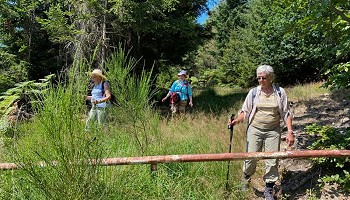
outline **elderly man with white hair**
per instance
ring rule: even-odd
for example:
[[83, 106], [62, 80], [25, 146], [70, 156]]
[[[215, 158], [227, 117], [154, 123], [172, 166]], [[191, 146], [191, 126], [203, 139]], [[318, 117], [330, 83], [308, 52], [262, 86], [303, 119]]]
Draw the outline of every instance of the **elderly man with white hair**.
[[[235, 125], [245, 121], [247, 122], [246, 142], [246, 152], [261, 152], [264, 146], [265, 152], [280, 151], [281, 132], [282, 133], [281, 121], [283, 121], [287, 128], [286, 143], [291, 147], [294, 143], [294, 136], [292, 126], [292, 115], [288, 106], [286, 93], [284, 89], [273, 84], [274, 78], [274, 71], [272, 67], [268, 65], [260, 65], [256, 71], [256, 78], [259, 84], [258, 86], [250, 90], [236, 119], [233, 120], [229, 119], [229, 125]], [[279, 177], [278, 166], [278, 159], [267, 159], [265, 162], [265, 174], [263, 178], [266, 184], [264, 194], [266, 200], [274, 200], [273, 192], [273, 188]], [[245, 190], [249, 183], [251, 177], [256, 171], [257, 160], [245, 160], [243, 166], [243, 179], [242, 177], [243, 190]]]

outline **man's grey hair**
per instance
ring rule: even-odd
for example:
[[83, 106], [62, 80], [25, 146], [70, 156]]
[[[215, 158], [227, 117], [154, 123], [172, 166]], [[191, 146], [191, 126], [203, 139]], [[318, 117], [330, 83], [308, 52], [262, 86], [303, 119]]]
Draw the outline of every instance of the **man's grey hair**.
[[261, 65], [257, 68], [256, 72], [258, 76], [259, 73], [266, 73], [266, 75], [271, 77], [273, 81], [274, 79], [274, 72], [273, 68], [269, 65]]

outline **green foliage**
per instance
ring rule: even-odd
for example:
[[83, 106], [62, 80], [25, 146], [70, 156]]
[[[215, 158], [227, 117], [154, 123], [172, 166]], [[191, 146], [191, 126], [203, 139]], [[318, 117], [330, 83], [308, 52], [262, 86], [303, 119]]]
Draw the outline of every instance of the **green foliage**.
[[[36, 93], [37, 99], [43, 100], [33, 105], [35, 113], [34, 118], [28, 122], [20, 125], [16, 128], [14, 136], [14, 144], [12, 149], [14, 162], [22, 168], [18, 173], [13, 174], [13, 183], [17, 185], [14, 191], [6, 187], [1, 195], [16, 192], [20, 198], [29, 199], [63, 199], [67, 197], [74, 199], [93, 199], [97, 196], [104, 197], [104, 192], [108, 189], [99, 181], [100, 168], [86, 163], [88, 159], [97, 159], [98, 163], [104, 148], [100, 147], [99, 140], [95, 140], [98, 135], [98, 130], [92, 128], [91, 132], [84, 132], [84, 123], [81, 118], [84, 107], [81, 96], [85, 93], [84, 77], [74, 76], [70, 72], [69, 79], [75, 81], [59, 82], [57, 86], [49, 85], [49, 89], [43, 93]], [[45, 86], [38, 87], [42, 91]], [[37, 164], [40, 161], [44, 167]], [[27, 185], [31, 185], [30, 189]]]
[[[156, 80], [156, 84], [157, 88], [166, 88], [168, 89], [171, 85], [174, 80], [174, 74], [176, 74], [175, 67], [170, 67], [166, 70], [161, 70], [163, 71], [158, 74], [157, 75]], [[163, 95], [162, 93], [161, 95]]]
[[196, 101], [197, 101], [201, 103], [197, 106], [199, 110], [202, 110], [202, 112], [214, 114], [219, 115], [220, 113], [227, 112], [231, 109], [236, 106], [237, 102], [244, 99], [245, 98], [247, 93], [245, 92], [237, 92], [233, 94], [231, 93], [227, 93], [228, 89], [229, 88], [207, 88], [207, 89], [199, 91], [197, 93], [196, 97]]
[[[265, 42], [268, 48], [266, 59], [273, 65], [278, 66], [276, 73], [284, 76], [277, 76], [279, 82], [295, 83], [295, 81], [303, 83], [327, 78], [329, 74], [323, 74], [340, 62], [347, 61], [349, 56], [348, 44], [349, 34], [349, 22], [344, 21], [334, 9], [344, 8], [348, 6], [348, 2], [342, 1], [313, 1], [277, 1], [271, 4], [273, 14], [267, 19], [266, 34], [266, 38]], [[346, 9], [340, 9], [346, 14]], [[300, 74], [304, 74], [301, 78]]]
[[231, 34], [236, 28], [241, 26], [245, 23], [239, 15], [247, 2], [245, 1], [222, 1], [212, 13], [209, 19], [208, 26], [212, 28], [213, 36], [218, 48], [219, 53], [220, 57], [228, 46], [229, 49], [228, 41], [229, 42]]
[[[308, 134], [315, 135], [318, 137], [312, 144], [309, 148], [313, 150], [316, 149], [327, 149], [331, 150], [338, 149], [345, 149], [350, 150], [350, 129], [345, 129], [347, 130], [341, 132], [336, 129], [332, 127], [326, 126], [320, 126], [315, 124], [308, 126], [305, 128]], [[344, 190], [350, 191], [350, 176], [347, 168], [350, 162], [349, 158], [317, 158], [316, 161], [319, 165], [324, 166], [331, 170], [335, 174], [331, 175], [325, 175], [318, 181], [323, 182], [335, 182], [341, 185]]]
[[[274, 67], [276, 75], [276, 82], [282, 85], [301, 83], [323, 80], [331, 76], [329, 85], [338, 85], [343, 87], [348, 85], [349, 76], [346, 72], [346, 64], [349, 59], [349, 27], [350, 19], [347, 15], [349, 2], [341, 0], [336, 1], [271, 1], [253, 0], [255, 1], [222, 1], [213, 13], [207, 26], [211, 29], [216, 49], [218, 63], [213, 67], [204, 68], [202, 76], [215, 70], [216, 79], [220, 83], [247, 87], [256, 84], [253, 78], [255, 74], [254, 69], [261, 64], [268, 64]], [[212, 51], [199, 51], [197, 58], [203, 61], [210, 56]]]
[[74, 35], [79, 34], [79, 31], [75, 29], [75, 28], [74, 24], [68, 22], [69, 18], [65, 17], [71, 15], [71, 13], [62, 9], [61, 7], [65, 5], [63, 5], [59, 4], [51, 6], [47, 12], [45, 12], [48, 18], [37, 18], [37, 20], [49, 34], [50, 40], [54, 42], [62, 42], [73, 41], [74, 39]]
[[[107, 1], [94, 0], [86, 1], [64, 0], [54, 1], [36, 1], [22, 0], [12, 1], [0, 0], [0, 23], [5, 25], [0, 27], [0, 47], [7, 53], [14, 55], [20, 62], [28, 63], [28, 76], [29, 80], [41, 78], [48, 74], [54, 73], [72, 64], [74, 57], [94, 63], [95, 67], [100, 66], [104, 67], [106, 58], [114, 52], [115, 48], [120, 42], [135, 57], [142, 59], [133, 70], [137, 73], [142, 73], [142, 69], [150, 70], [155, 66], [154, 73], [160, 72], [162, 64], [183, 64], [182, 57], [188, 52], [193, 51], [202, 40], [201, 36], [205, 31], [196, 21], [196, 17], [207, 9], [206, 0], [181, 1], [175, 0], [130, 1], [119, 0]], [[6, 78], [0, 77], [0, 82], [8, 82]]]
[[[41, 78], [41, 82], [28, 81], [15, 84], [15, 87], [9, 89], [0, 96], [0, 133], [7, 133], [14, 125], [14, 120], [17, 122], [19, 115], [23, 108], [26, 112], [30, 112], [29, 108], [34, 105], [42, 99], [37, 98], [42, 95], [46, 92], [48, 87], [55, 75], [49, 75], [42, 79]], [[15, 117], [14, 119], [10, 120], [10, 116]]]
[[308, 134], [316, 135], [320, 138], [314, 142], [310, 147], [312, 149], [350, 149], [350, 142], [349, 144], [350, 137], [350, 133], [349, 131], [341, 132], [337, 131], [335, 128], [327, 126], [321, 126], [314, 124], [315, 125], [310, 125], [305, 128]]
[[[3, 51], [5, 55], [15, 61], [10, 66], [15, 67], [21, 78], [20, 82], [28, 79], [31, 80], [36, 80], [49, 74], [54, 73], [63, 66], [62, 54], [58, 51], [59, 47], [51, 43], [45, 31], [41, 30], [40, 24], [35, 20], [38, 18], [45, 17], [44, 12], [48, 4], [44, 3], [44, 1], [40, 1], [18, 0], [14, 1], [0, 0], [0, 24], [4, 24], [4, 26], [0, 26], [0, 51], [3, 57]], [[5, 71], [9, 71], [10, 68], [6, 68], [4, 67]], [[4, 68], [0, 64], [0, 69]]]
[[32, 100], [36, 100], [36, 95], [40, 95], [44, 93], [49, 85], [55, 77], [55, 75], [53, 74], [47, 76], [39, 82], [31, 81], [21, 82], [14, 85], [15, 87], [11, 88], [6, 91], [2, 93], [1, 100], [2, 105], [1, 110], [6, 110], [7, 107], [12, 105], [12, 103], [20, 98], [24, 98], [26, 96], [32, 97]]
[[[165, 125], [166, 121], [160, 122], [158, 114], [150, 109], [151, 85], [150, 75], [146, 73], [142, 76], [134, 76], [132, 69], [136, 61], [119, 50], [107, 63], [108, 70], [106, 74], [110, 80], [112, 89], [121, 103], [121, 107], [112, 107], [110, 121], [106, 127], [92, 126], [88, 132], [84, 131], [84, 107], [82, 98], [85, 94], [87, 76], [80, 71], [88, 68], [85, 64], [77, 62], [64, 79], [41, 96], [42, 101], [35, 106], [35, 117], [30, 121], [22, 124], [14, 130], [14, 141], [7, 152], [10, 161], [15, 161], [22, 169], [7, 173], [1, 173], [1, 187], [0, 198], [5, 199], [14, 196], [18, 199], [64, 199], [68, 197], [72, 199], [165, 199], [170, 197], [181, 199], [221, 199], [224, 191], [223, 183], [227, 167], [227, 162], [196, 163], [158, 164], [158, 171], [150, 174], [148, 165], [111, 166], [105, 167], [88, 165], [85, 161], [92, 158], [97, 159], [108, 157], [118, 157], [186, 153], [204, 153], [222, 151], [220, 146], [227, 143], [217, 141], [213, 142], [203, 130], [192, 127], [200, 121], [194, 120], [180, 120], [176, 123]], [[232, 199], [244, 199], [245, 195], [240, 192], [235, 180], [232, 180]], [[160, 127], [172, 129], [171, 133], [164, 132], [160, 135]], [[241, 167], [239, 163], [232, 165], [232, 169]], [[35, 164], [42, 160], [42, 167]]]
[[328, 75], [329, 75], [329, 79], [328, 79], [326, 84], [324, 85], [330, 87], [333, 89], [346, 88], [350, 88], [350, 62], [346, 62], [348, 63], [341, 63], [334, 66], [329, 70], [325, 73]]
[[[195, 18], [206, 9], [206, 0], [194, 0], [190, 1], [184, 0], [153, 0], [149, 1], [119, 0], [115, 0], [110, 9], [116, 18], [113, 22], [113, 26], [117, 27], [117, 31], [123, 36], [120, 40], [127, 40], [131, 42], [125, 47], [132, 50], [131, 52], [134, 57], [142, 57], [145, 59], [146, 67], [150, 67], [154, 64], [163, 63], [168, 64], [181, 64], [183, 55], [194, 50], [202, 39], [203, 29], [195, 22]], [[160, 61], [156, 63], [153, 61]], [[155, 71], [162, 71], [157, 69]]]
[[232, 1], [233, 2], [221, 3], [215, 11], [208, 25], [212, 28], [214, 41], [210, 41], [211, 46], [215, 45], [215, 48], [208, 48], [205, 46], [205, 51], [199, 51], [197, 58], [198, 63], [206, 63], [206, 57], [212, 56], [217, 57], [208, 68], [203, 67], [201, 76], [206, 77], [214, 75], [213, 79], [220, 84], [229, 85], [235, 85], [243, 87], [248, 87], [254, 84], [255, 70], [256, 66], [262, 62], [263, 56], [262, 49], [263, 25], [266, 17], [264, 12], [267, 12], [267, 7], [263, 5], [260, 1], [253, 1], [249, 3], [244, 1], [240, 2]]
[[[120, 105], [118, 108], [112, 110], [113, 121], [118, 123], [131, 125], [129, 129], [138, 145], [142, 154], [144, 153], [150, 144], [149, 138], [158, 135], [159, 133], [156, 122], [159, 117], [152, 112], [152, 104], [151, 100], [156, 91], [152, 91], [152, 79], [151, 77], [152, 71], [146, 72], [144, 69], [139, 76], [133, 74], [133, 70], [137, 63], [138, 62], [120, 47], [119, 47], [118, 51], [109, 58], [106, 62], [106, 66], [108, 70], [106, 73], [107, 77], [111, 84], [112, 90]], [[128, 114], [121, 114], [126, 113]]]
[[193, 80], [191, 84], [195, 87], [197, 86], [206, 87], [210, 87], [216, 84], [221, 82], [219, 78], [223, 76], [220, 70], [216, 69], [219, 62], [219, 54], [215, 39], [210, 39], [203, 44], [203, 46], [200, 46], [196, 54], [192, 57], [193, 66], [191, 66], [191, 70], [196, 78], [199, 82], [193, 82]]
[[[206, 0], [181, 1], [169, 0], [143, 1], [145, 2], [120, 0], [108, 1], [97, 1], [79, 2], [71, 0], [47, 3], [48, 10], [44, 12], [47, 16], [35, 18], [41, 25], [43, 29], [47, 31], [52, 41], [62, 44], [67, 45], [73, 54], [81, 59], [92, 60], [103, 66], [106, 58], [113, 53], [115, 47], [122, 41], [124, 48], [131, 49], [130, 53], [135, 57], [142, 57], [143, 61], [146, 65], [147, 69], [151, 69], [153, 65], [163, 62], [168, 63], [182, 63], [182, 57], [185, 53], [195, 49], [200, 39], [200, 34], [203, 32], [195, 22], [195, 17], [205, 9]], [[140, 62], [135, 70], [141, 73], [143, 67]], [[97, 52], [93, 51], [97, 46]], [[93, 54], [99, 55], [94, 58]]]
[[10, 88], [16, 83], [24, 81], [28, 80], [27, 79], [27, 75], [28, 63], [24, 61], [17, 59], [15, 55], [4, 52], [0, 47], [0, 93], [1, 93]]
[[95, 61], [98, 63], [103, 63], [107, 55], [106, 28], [107, 19], [111, 19], [114, 17], [109, 15], [106, 1], [99, 1], [95, 0], [89, 1], [77, 1], [69, 0], [67, 1], [50, 1], [47, 6], [47, 10], [45, 10], [45, 16], [35, 18], [38, 22], [47, 33], [51, 41], [65, 46], [65, 50], [68, 50], [67, 54], [71, 57], [74, 57], [80, 60]]

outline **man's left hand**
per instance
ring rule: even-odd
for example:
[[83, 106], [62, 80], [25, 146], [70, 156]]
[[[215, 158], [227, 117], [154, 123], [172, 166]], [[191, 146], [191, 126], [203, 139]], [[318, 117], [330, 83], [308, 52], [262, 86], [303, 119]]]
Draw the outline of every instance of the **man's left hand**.
[[291, 147], [294, 143], [294, 135], [293, 131], [288, 131], [286, 137], [286, 142], [289, 147]]

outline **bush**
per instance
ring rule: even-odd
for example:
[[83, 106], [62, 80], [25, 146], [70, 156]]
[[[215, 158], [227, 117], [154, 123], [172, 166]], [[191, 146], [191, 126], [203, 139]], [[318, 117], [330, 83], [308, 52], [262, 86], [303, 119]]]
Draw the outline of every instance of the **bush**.
[[[347, 149], [345, 150], [350, 150], [350, 128], [344, 131], [340, 131], [335, 128], [327, 126], [320, 126], [315, 124], [308, 126], [305, 128], [308, 134], [311, 134], [317, 136], [317, 138], [309, 148], [313, 150], [317, 149], [332, 150], [337, 149], [342, 150]], [[322, 177], [319, 181], [324, 183], [329, 182], [335, 182], [341, 185], [344, 190], [350, 191], [350, 175], [348, 170], [347, 170], [350, 166], [350, 160], [347, 156], [347, 158], [316, 158], [315, 160], [318, 165], [325, 167], [330, 170], [333, 174], [331, 175], [326, 175]]]

